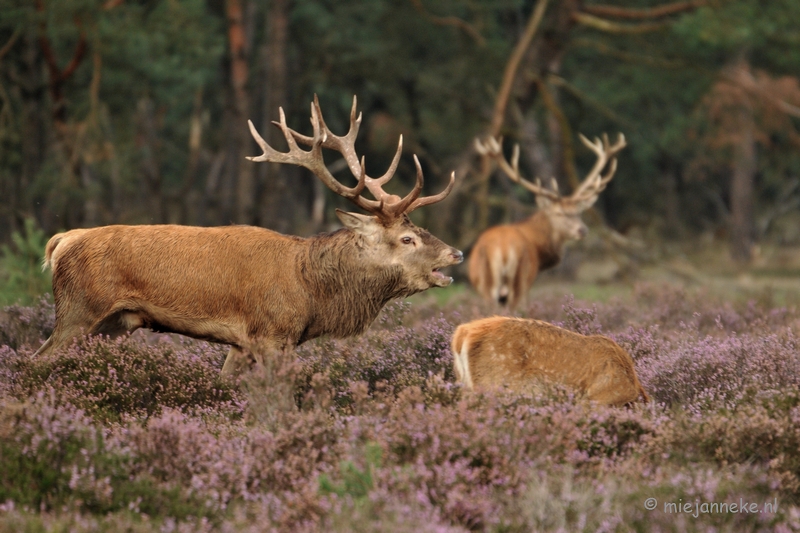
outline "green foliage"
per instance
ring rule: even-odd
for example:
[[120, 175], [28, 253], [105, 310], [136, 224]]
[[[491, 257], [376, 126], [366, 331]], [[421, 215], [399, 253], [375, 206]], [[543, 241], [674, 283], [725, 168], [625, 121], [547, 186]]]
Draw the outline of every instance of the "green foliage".
[[[111, 3], [75, 0], [34, 3], [17, 0], [0, 0], [0, 47], [10, 43], [0, 66], [0, 199], [0, 222], [21, 212], [34, 212], [46, 229], [119, 222], [179, 221], [202, 225], [229, 223], [239, 163], [231, 160], [231, 131], [245, 125], [233, 123], [233, 105], [225, 2], [155, 0]], [[334, 132], [346, 131], [352, 94], [357, 94], [364, 119], [359, 145], [372, 171], [389, 165], [399, 133], [404, 135], [406, 149], [389, 192], [407, 189], [415, 174], [411, 151], [419, 156], [433, 190], [460, 161], [454, 161], [486, 127], [504, 68], [535, 2], [520, 0], [369, 1], [300, 0], [288, 3], [286, 44], [282, 50], [273, 50], [270, 2], [248, 2], [245, 24], [248, 56], [247, 112], [264, 131], [266, 115], [276, 118], [276, 109], [264, 109], [270, 94], [279, 93], [290, 125], [308, 126], [308, 101], [318, 93], [328, 122]], [[795, 76], [800, 69], [800, 4], [792, 0], [722, 0], [656, 20], [665, 27], [652, 33], [605, 31], [578, 23], [557, 43], [543, 43], [536, 48], [559, 47], [558, 83], [551, 84], [573, 133], [625, 132], [629, 140], [616, 177], [598, 204], [615, 227], [650, 222], [664, 207], [661, 194], [652, 194], [665, 175], [676, 175], [683, 221], [699, 228], [722, 221], [708, 199], [709, 185], [720, 198], [727, 198], [725, 171], [694, 181], [685, 168], [705, 149], [691, 133], [711, 120], [696, 113], [722, 68], [741, 54], [772, 76]], [[790, 132], [776, 132], [759, 155], [758, 207], [766, 211], [780, 199], [781, 186], [800, 171], [796, 140]], [[544, 159], [550, 158], [546, 112], [535, 90], [510, 106], [503, 134], [523, 140], [532, 138], [521, 130], [535, 125]], [[88, 49], [64, 85], [66, 125], [54, 126], [50, 80], [41, 43], [42, 30], [52, 46], [56, 64], [62, 69], [74, 58], [83, 34]], [[473, 234], [468, 214], [462, 223], [440, 222], [436, 233], [458, 245], [460, 236]], [[291, 180], [298, 205], [311, 205], [312, 188], [307, 180]], [[285, 87], [275, 87], [269, 60], [276, 55], [287, 66]], [[539, 35], [551, 33], [563, 3], [550, 3]], [[669, 4], [666, 0], [630, 0], [619, 8], [648, 9]], [[273, 191], [258, 174], [257, 203], [266, 195], [290, 193], [279, 186]], [[524, 61], [520, 81], [552, 67]], [[576, 143], [579, 170], [590, 167], [593, 155]], [[291, 213], [288, 231], [296, 232], [306, 213]], [[509, 189], [492, 180], [493, 194], [507, 198]], [[421, 210], [414, 215], [428, 225], [436, 211]], [[492, 208], [492, 223], [510, 215], [502, 208]], [[151, 210], [152, 196], [161, 196], [164, 213]], [[283, 215], [270, 214], [253, 219], [267, 225]], [[200, 133], [199, 146], [190, 144], [191, 132]], [[623, 25], [639, 22], [607, 19]], [[0, 241], [9, 240], [0, 227]], [[344, 203], [337, 197], [330, 207]]]
[[51, 290], [50, 274], [43, 271], [41, 266], [47, 239], [44, 231], [39, 228], [33, 217], [25, 220], [23, 233], [15, 232], [12, 235], [13, 246], [3, 245], [0, 249], [2, 253], [0, 260], [0, 306], [15, 303], [30, 304], [43, 294]]
[[326, 474], [321, 475], [319, 481], [319, 490], [321, 494], [336, 494], [341, 497], [350, 496], [357, 500], [365, 499], [374, 486], [373, 473], [382, 466], [383, 449], [378, 442], [367, 442], [364, 446], [364, 468], [359, 468], [353, 461], [342, 461], [339, 466], [341, 481], [337, 484]]

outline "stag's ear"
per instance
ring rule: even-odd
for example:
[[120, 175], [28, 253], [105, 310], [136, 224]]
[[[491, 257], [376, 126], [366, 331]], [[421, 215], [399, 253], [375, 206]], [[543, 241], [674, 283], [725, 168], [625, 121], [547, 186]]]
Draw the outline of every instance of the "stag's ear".
[[349, 229], [358, 234], [365, 236], [373, 235], [379, 228], [379, 223], [376, 217], [372, 216], [349, 212], [346, 212], [336, 208], [336, 214], [344, 226]]
[[578, 212], [582, 212], [592, 207], [597, 200], [599, 195], [594, 195], [586, 199], [580, 201], [575, 204], [576, 208]]
[[540, 195], [536, 195], [535, 199], [537, 206], [541, 210], [548, 208], [553, 203], [551, 199], [542, 194]]

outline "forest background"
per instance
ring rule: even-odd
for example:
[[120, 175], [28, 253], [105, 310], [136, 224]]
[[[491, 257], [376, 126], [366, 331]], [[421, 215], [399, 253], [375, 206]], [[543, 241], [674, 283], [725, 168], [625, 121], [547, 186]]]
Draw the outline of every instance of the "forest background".
[[[629, 141], [616, 175], [588, 218], [616, 242], [725, 242], [731, 258], [743, 265], [752, 263], [764, 243], [791, 248], [800, 244], [800, 5], [792, 0], [637, 0], [596, 2], [585, 0], [0, 0], [0, 239], [6, 303], [43, 293], [48, 277], [36, 275], [45, 239], [59, 230], [119, 223], [252, 224], [304, 236], [335, 227], [334, 207], [352, 208], [301, 168], [248, 162], [244, 156], [260, 154], [245, 124], [250, 118], [272, 146], [285, 148], [280, 132], [268, 124], [283, 106], [290, 127], [309, 133], [309, 104], [316, 93], [331, 131], [345, 133], [354, 94], [365, 119], [357, 146], [371, 174], [381, 173], [390, 161], [401, 133], [405, 145], [394, 192], [409, 190], [415, 177], [412, 153], [419, 157], [426, 174], [426, 195], [441, 190], [455, 169], [457, 188], [439, 207], [415, 211], [414, 220], [447, 242], [468, 251], [479, 232], [492, 224], [519, 219], [533, 210], [532, 198], [500, 175], [474, 151], [477, 136], [504, 135], [506, 151], [520, 142], [524, 175], [558, 178], [562, 192], [571, 190], [594, 161], [576, 136], [624, 133]], [[330, 159], [337, 178], [347, 182], [346, 168]]]

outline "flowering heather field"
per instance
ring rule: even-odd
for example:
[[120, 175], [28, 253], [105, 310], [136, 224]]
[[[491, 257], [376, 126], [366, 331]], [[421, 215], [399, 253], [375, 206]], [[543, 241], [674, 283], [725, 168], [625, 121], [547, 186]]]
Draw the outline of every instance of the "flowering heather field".
[[272, 357], [269, 364], [237, 384], [219, 379], [226, 348], [201, 342], [141, 332], [122, 340], [85, 339], [54, 358], [33, 360], [30, 355], [53, 326], [53, 305], [45, 298], [35, 307], [8, 307], [0, 312], [0, 531], [405, 531], [417, 533], [439, 531], [800, 531], [800, 310], [756, 302], [727, 302], [705, 292], [660, 285], [640, 285], [628, 296], [593, 304], [565, 296], [541, 297], [520, 315], [543, 319], [582, 333], [603, 333], [630, 351], [652, 404], [609, 409], [588, 404], [558, 386], [532, 394], [467, 395], [454, 383], [449, 338], [457, 324], [495, 312], [471, 293], [456, 294], [443, 306], [430, 297], [390, 304], [365, 336], [344, 341], [324, 339], [302, 345], [294, 357]]

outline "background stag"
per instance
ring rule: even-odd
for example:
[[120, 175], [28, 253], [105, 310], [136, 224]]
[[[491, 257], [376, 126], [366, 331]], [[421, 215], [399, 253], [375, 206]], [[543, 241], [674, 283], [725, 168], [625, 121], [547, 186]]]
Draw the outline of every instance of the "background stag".
[[[503, 172], [513, 181], [535, 194], [538, 211], [530, 217], [520, 222], [492, 227], [481, 234], [474, 245], [469, 261], [469, 279], [478, 292], [486, 298], [512, 308], [522, 303], [539, 272], [557, 264], [563, 256], [564, 246], [568, 241], [582, 239], [588, 230], [581, 218], [581, 213], [593, 205], [601, 192], [613, 177], [617, 167], [617, 155], [626, 145], [624, 136], [620, 134], [615, 144], [610, 144], [607, 136], [590, 141], [581, 134], [581, 141], [597, 155], [597, 161], [582, 183], [570, 196], [562, 197], [553, 178], [551, 188], [544, 187], [538, 177], [535, 183], [522, 178], [519, 171], [519, 145], [515, 146], [511, 163], [504, 157], [500, 139], [490, 138], [484, 143], [476, 139], [477, 152], [495, 159]], [[608, 164], [606, 175], [600, 174]]]

